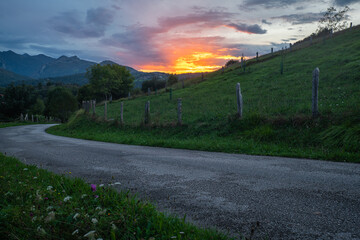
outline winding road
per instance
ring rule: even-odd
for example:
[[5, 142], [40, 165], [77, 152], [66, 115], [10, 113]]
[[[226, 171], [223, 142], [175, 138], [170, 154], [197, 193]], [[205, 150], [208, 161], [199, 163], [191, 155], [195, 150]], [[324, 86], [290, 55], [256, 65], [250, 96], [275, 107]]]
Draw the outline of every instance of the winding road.
[[28, 125], [0, 129], [0, 151], [10, 156], [14, 156], [28, 164], [33, 164], [56, 173], [64, 173], [85, 179], [88, 183], [118, 183], [111, 186], [119, 190], [123, 189], [138, 193], [139, 198], [150, 200], [155, 203], [161, 211], [171, 212], [181, 216], [186, 215], [188, 220], [200, 226], [213, 227], [236, 236], [240, 233], [249, 236], [252, 228], [255, 229], [254, 236], [259, 238], [269, 236], [270, 239], [360, 239], [360, 164], [341, 163], [313, 160], [243, 155], [126, 145], [83, 140], [55, 136], [45, 133], [45, 129], [53, 125]]

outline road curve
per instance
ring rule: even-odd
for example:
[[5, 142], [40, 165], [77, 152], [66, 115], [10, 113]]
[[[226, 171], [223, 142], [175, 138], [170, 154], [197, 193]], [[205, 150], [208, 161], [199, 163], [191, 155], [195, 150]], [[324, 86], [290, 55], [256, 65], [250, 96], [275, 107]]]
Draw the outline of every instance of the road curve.
[[312, 160], [242, 155], [138, 146], [125, 145], [75, 139], [50, 135], [43, 131], [51, 125], [29, 125], [0, 129], [0, 151], [11, 156], [15, 156], [27, 164], [33, 164], [57, 173], [72, 172], [72, 176], [81, 177], [92, 183], [103, 183], [118, 182], [122, 184], [112, 185], [117, 189], [127, 189], [138, 193], [139, 197], [155, 202], [160, 210], [171, 212], [183, 216], [200, 226], [215, 227], [233, 234], [241, 233], [247, 235], [251, 233], [251, 228], [255, 226], [255, 237], [268, 236], [272, 239], [360, 239], [360, 164], [340, 163]]

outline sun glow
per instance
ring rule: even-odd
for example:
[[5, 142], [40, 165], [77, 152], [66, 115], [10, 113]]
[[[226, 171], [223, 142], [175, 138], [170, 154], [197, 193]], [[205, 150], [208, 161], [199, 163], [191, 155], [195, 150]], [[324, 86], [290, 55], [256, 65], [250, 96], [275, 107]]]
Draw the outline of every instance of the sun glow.
[[226, 61], [231, 59], [235, 60], [239, 60], [242, 58], [230, 55], [220, 55], [215, 53], [207, 52], [194, 52], [187, 55], [181, 56], [174, 60], [171, 65], [167, 66], [153, 65], [147, 65], [141, 66], [141, 71], [146, 72], [162, 72], [179, 74], [186, 73], [211, 72], [220, 68], [224, 65]]

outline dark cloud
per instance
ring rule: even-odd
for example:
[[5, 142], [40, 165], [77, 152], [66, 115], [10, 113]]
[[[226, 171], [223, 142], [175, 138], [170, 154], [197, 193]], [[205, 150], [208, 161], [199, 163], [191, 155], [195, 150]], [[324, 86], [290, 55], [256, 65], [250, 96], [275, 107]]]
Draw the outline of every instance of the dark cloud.
[[164, 29], [166, 31], [172, 28], [173, 28], [184, 25], [193, 24], [203, 24], [203, 26], [209, 27], [213, 27], [217, 26], [222, 25], [232, 16], [234, 15], [234, 14], [227, 12], [221, 11], [215, 10], [217, 11], [198, 11], [195, 13], [190, 14], [182, 16], [171, 17], [159, 18], [158, 22], [159, 22], [160, 27]]
[[266, 19], [262, 19], [262, 23], [267, 25], [271, 25], [272, 23], [267, 21]]
[[86, 21], [82, 21], [80, 14], [76, 11], [64, 12], [57, 16], [50, 19], [50, 24], [52, 28], [59, 32], [64, 33], [73, 37], [78, 38], [84, 38], [99, 37], [104, 36], [107, 26], [111, 24], [113, 20], [114, 13], [110, 10], [103, 8], [97, 8], [95, 9], [88, 9], [86, 17]]
[[334, 0], [334, 4], [339, 5], [337, 6], [342, 6], [349, 5], [360, 2], [360, 0]]
[[323, 17], [323, 13], [305, 13], [303, 14], [296, 14], [284, 15], [276, 17], [271, 18], [274, 19], [280, 19], [284, 21], [288, 22], [294, 25], [300, 24], [304, 24], [309, 23], [318, 22], [321, 17]]
[[49, 47], [38, 45], [30, 45], [29, 47], [39, 52], [41, 52], [47, 55], [53, 56], [66, 55], [68, 56], [73, 55], [79, 55], [83, 53], [83, 51], [79, 50], [74, 50], [62, 49], [54, 47]]
[[262, 29], [259, 25], [255, 24], [254, 25], [240, 24], [236, 24], [232, 23], [225, 26], [232, 28], [233, 28], [240, 32], [242, 32], [250, 34], [264, 34], [268, 31], [264, 29]]
[[272, 8], [287, 7], [287, 6], [299, 3], [303, 3], [310, 0], [245, 0], [243, 4], [238, 6], [240, 9], [244, 7], [255, 6], [262, 6], [268, 8]]
[[131, 62], [137, 62], [137, 64], [142, 64], [146, 63], [150, 60], [153, 62], [160, 63], [164, 62], [163, 55], [157, 49], [157, 47], [152, 38], [158, 33], [162, 30], [158, 28], [147, 27], [136, 25], [127, 27], [125, 32], [113, 34], [111, 37], [100, 40], [102, 44], [112, 46], [118, 48], [121, 53], [122, 57], [127, 58]]

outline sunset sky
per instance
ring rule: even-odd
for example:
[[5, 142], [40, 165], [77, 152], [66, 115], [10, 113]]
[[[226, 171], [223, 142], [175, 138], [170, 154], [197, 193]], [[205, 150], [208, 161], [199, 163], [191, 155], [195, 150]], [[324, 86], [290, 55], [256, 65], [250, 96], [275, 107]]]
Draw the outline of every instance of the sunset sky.
[[130, 66], [138, 70], [171, 72], [175, 73], [211, 71], [220, 67], [230, 59], [238, 59], [243, 52], [245, 56], [252, 57], [258, 52], [262, 54], [268, 53], [273, 46], [275, 50], [289, 43], [293, 43], [309, 35], [317, 29], [317, 22], [330, 5], [340, 9], [346, 5], [350, 6], [349, 21], [356, 25], [360, 23], [360, 0], [325, 0], [321, 1], [299, 0], [184, 0], [178, 1], [166, 0], [72, 0], [0, 0], [0, 51], [12, 50], [18, 53], [43, 54], [55, 57], [76, 55], [80, 58], [95, 61], [111, 60], [123, 65]]

